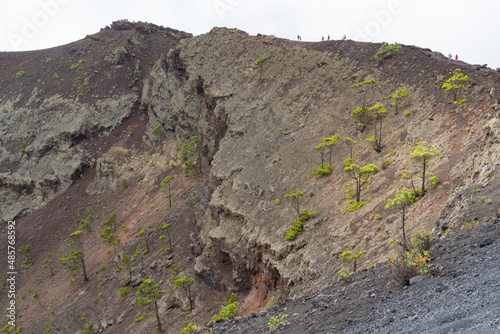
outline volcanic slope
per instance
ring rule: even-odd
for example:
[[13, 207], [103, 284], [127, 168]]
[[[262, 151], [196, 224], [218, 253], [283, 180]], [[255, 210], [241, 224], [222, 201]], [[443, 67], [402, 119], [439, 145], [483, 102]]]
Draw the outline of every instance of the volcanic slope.
[[[221, 310], [232, 291], [236, 294], [242, 315], [261, 310], [280, 291], [297, 297], [333, 283], [342, 265], [337, 257], [343, 250], [367, 251], [358, 264], [359, 269], [384, 260], [393, 250], [387, 240], [401, 237], [400, 215], [383, 209], [386, 203], [406, 182], [400, 181], [403, 170], [412, 168], [410, 154], [422, 140], [436, 147], [441, 153], [428, 168], [440, 181], [407, 211], [406, 235], [425, 229], [461, 231], [466, 225], [489, 220], [499, 211], [498, 170], [500, 133], [499, 74], [485, 67], [451, 61], [431, 50], [407, 46], [378, 63], [374, 57], [382, 44], [335, 41], [307, 43], [279, 39], [272, 36], [251, 36], [239, 30], [215, 28], [208, 34], [196, 36], [145, 23], [116, 22], [100, 32], [75, 43], [48, 50], [1, 54], [0, 105], [0, 187], [2, 223], [16, 219], [18, 245], [32, 245], [30, 269], [22, 269], [23, 254], [18, 254], [18, 325], [35, 334], [51, 326], [56, 333], [76, 332], [92, 322], [95, 329], [111, 333], [153, 333], [157, 322], [152, 308], [138, 306], [135, 294], [141, 281], [151, 277], [166, 291], [158, 301], [160, 319], [169, 332], [180, 332], [189, 322], [204, 323]], [[352, 156], [358, 165], [376, 164], [381, 169], [362, 192], [361, 201], [368, 202], [352, 213], [345, 210], [352, 204], [345, 194], [350, 180], [342, 160], [350, 157], [350, 148], [341, 141], [332, 148], [332, 174], [319, 177], [310, 174], [321, 161], [314, 147], [335, 134], [357, 140]], [[85, 232], [84, 247], [89, 283], [78, 274], [72, 277], [60, 264], [60, 259], [70, 254], [65, 242], [71, 233], [81, 229], [82, 220], [91, 224]], [[380, 153], [372, 148], [373, 124], [362, 132], [353, 121], [352, 112], [365, 104], [370, 106], [383, 102], [388, 111], [383, 123]], [[299, 189], [303, 192], [299, 210], [317, 211], [294, 241], [284, 239], [298, 214], [286, 196]], [[467, 102], [455, 106], [452, 95], [440, 87], [458, 69], [471, 78], [457, 96]], [[148, 236], [148, 255], [133, 257], [134, 280], [128, 280], [123, 270], [115, 271], [124, 254], [135, 255], [140, 237]], [[189, 300], [179, 290], [173, 291], [174, 280], [186, 276], [193, 278], [194, 308], [188, 312]], [[101, 235], [111, 214], [117, 215], [114, 236], [121, 240], [115, 247], [102, 242]], [[195, 135], [201, 140], [192, 158], [199, 174], [191, 169], [184, 173], [186, 146]], [[411, 92], [397, 115], [391, 97], [402, 84]], [[159, 250], [168, 245], [160, 238], [169, 223], [173, 252]], [[352, 86], [368, 80], [377, 82], [365, 93]], [[119, 296], [120, 283], [134, 287], [128, 296]], [[54, 277], [43, 265], [51, 253]], [[3, 306], [7, 302], [5, 285], [0, 298]], [[133, 322], [139, 314], [149, 314], [142, 322]], [[172, 175], [171, 190], [162, 181]]]

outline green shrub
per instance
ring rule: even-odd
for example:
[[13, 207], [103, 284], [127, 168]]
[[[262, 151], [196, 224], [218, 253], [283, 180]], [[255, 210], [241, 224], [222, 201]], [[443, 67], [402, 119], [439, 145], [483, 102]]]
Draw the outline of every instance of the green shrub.
[[194, 323], [189, 323], [187, 327], [186, 327], [182, 330], [181, 334], [193, 334], [200, 330], [201, 328]]
[[387, 159], [385, 159], [382, 161], [381, 168], [384, 170], [388, 168], [391, 164], [391, 161]]
[[127, 189], [128, 187], [128, 182], [125, 178], [123, 181], [122, 179], [122, 187], [123, 189]]
[[439, 179], [435, 176], [431, 176], [429, 179], [429, 180], [431, 183], [431, 187], [430, 187], [431, 189], [437, 186], [439, 182]]
[[394, 256], [389, 258], [390, 269], [394, 279], [398, 283], [403, 286], [408, 286], [411, 278], [419, 275], [423, 275], [427, 273], [431, 270], [433, 265], [429, 256], [429, 251], [420, 252], [419, 250], [415, 249], [408, 251], [403, 251], [398, 253]]
[[147, 314], [145, 313], [140, 315], [134, 320], [135, 323], [139, 323], [140, 322], [145, 318]]
[[28, 145], [26, 141], [24, 139], [21, 146], [20, 152], [25, 152], [25, 150]]
[[25, 74], [26, 72], [23, 70], [20, 71], [16, 73], [16, 78], [22, 78]]
[[287, 230], [286, 240], [294, 240], [297, 236], [301, 234], [303, 230], [303, 224], [308, 221], [311, 217], [313, 215], [317, 212], [314, 211], [309, 213], [307, 209], [300, 214], [298, 219], [295, 221], [293, 226], [290, 226], [288, 232]]
[[435, 233], [431, 231], [421, 230], [417, 232], [416, 231], [415, 235], [411, 240], [411, 244], [413, 249], [416, 249], [422, 253], [426, 251], [429, 251], [435, 239]]
[[384, 43], [379, 49], [375, 56], [375, 58], [379, 64], [382, 60], [389, 58], [393, 53], [395, 53], [401, 51], [402, 47], [401, 45], [397, 43], [393, 44]]
[[239, 303], [235, 301], [235, 297], [236, 297], [234, 293], [232, 293], [230, 298], [227, 302], [225, 307], [224, 307], [218, 315], [214, 315], [209, 323], [216, 321], [218, 319], [229, 319], [235, 317], [238, 313], [238, 311]]
[[348, 270], [350, 269], [344, 268], [338, 271], [338, 277], [337, 281], [341, 282], [348, 283], [351, 281], [352, 281], [352, 275], [355, 273]]
[[352, 204], [352, 205], [347, 208], [346, 207], [346, 211], [351, 212], [353, 212], [359, 209], [363, 206], [369, 202], [370, 201], [365, 201], [367, 202], [356, 202]]
[[333, 169], [329, 163], [324, 163], [323, 166], [319, 165], [320, 166], [315, 166], [313, 169], [312, 175], [324, 175], [332, 173]]
[[120, 293], [118, 294], [122, 297], [125, 297], [126, 296], [132, 291], [132, 287], [122, 287], [124, 288], [120, 288]]
[[481, 195], [483, 196], [479, 196], [478, 199], [482, 202], [486, 204], [491, 204], [492, 202], [492, 200], [491, 199], [486, 197], [487, 196]]
[[268, 324], [270, 329], [273, 329], [277, 327], [280, 323], [284, 322], [284, 321], [287, 316], [286, 314], [279, 314], [278, 316], [272, 317], [271, 317], [269, 322]]

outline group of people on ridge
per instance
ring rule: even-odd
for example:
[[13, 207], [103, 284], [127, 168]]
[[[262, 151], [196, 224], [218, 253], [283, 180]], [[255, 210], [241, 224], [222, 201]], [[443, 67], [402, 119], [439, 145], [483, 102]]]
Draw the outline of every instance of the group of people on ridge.
[[[297, 40], [300, 41], [302, 40], [302, 37], [299, 35], [297, 35]], [[331, 39], [330, 35], [327, 35], [327, 40], [329, 41]], [[346, 35], [343, 35], [342, 40], [346, 40]], [[325, 38], [323, 35], [321, 40], [324, 41], [325, 39]]]

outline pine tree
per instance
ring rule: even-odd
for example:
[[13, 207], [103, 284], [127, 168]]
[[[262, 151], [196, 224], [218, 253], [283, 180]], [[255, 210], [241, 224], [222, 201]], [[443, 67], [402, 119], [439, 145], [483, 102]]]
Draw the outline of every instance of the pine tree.
[[174, 290], [175, 292], [178, 288], [179, 289], [184, 292], [190, 304], [189, 309], [191, 312], [193, 308], [193, 303], [194, 299], [191, 290], [191, 285], [196, 281], [192, 278], [190, 278], [186, 276], [182, 277], [182, 278], [174, 280], [175, 286], [174, 285]]
[[382, 149], [382, 137], [383, 119], [387, 116], [387, 111], [384, 105], [380, 102], [369, 108], [372, 120], [374, 131], [374, 135], [370, 138], [366, 139], [371, 142], [374, 149], [377, 153], [380, 153]]
[[356, 202], [361, 202], [361, 192], [365, 186], [371, 182], [370, 177], [380, 171], [379, 167], [375, 165], [371, 164], [361, 167], [354, 163], [353, 159], [348, 159], [344, 160], [345, 166], [344, 171], [353, 179], [355, 188], [354, 191], [356, 199]]
[[141, 284], [135, 295], [139, 296], [137, 305], [144, 306], [148, 305], [153, 302], [154, 304], [158, 327], [158, 332], [162, 333], [161, 323], [159, 315], [158, 304], [159, 299], [160, 299], [162, 294], [166, 293], [166, 290], [159, 290], [159, 284], [155, 283], [154, 279], [145, 279]]
[[346, 247], [346, 251], [345, 251], [339, 255], [339, 258], [343, 261], [353, 262], [353, 271], [355, 274], [357, 267], [357, 261], [362, 255], [367, 253], [367, 251], [365, 250], [359, 252], [355, 255], [353, 255], [354, 253], [347, 248]]
[[404, 106], [407, 102], [405, 98], [409, 96], [411, 94], [410, 93], [407, 87], [406, 87], [401, 84], [401, 85], [398, 89], [392, 96], [392, 101], [391, 105], [397, 109], [395, 113], [397, 116], [398, 112], [398, 107], [400, 106]]
[[293, 202], [291, 203], [295, 202], [296, 203], [291, 205], [296, 209], [296, 210], [298, 217], [300, 214], [300, 209], [299, 202], [300, 198], [302, 198], [304, 194], [298, 189], [296, 189], [296, 192], [291, 194], [285, 194], [284, 198], [288, 198]]
[[[169, 203], [169, 207], [172, 207], [171, 198], [173, 194], [171, 191], [171, 181], [175, 178], [172, 176], [166, 176], [163, 181], [162, 180], [161, 186], [168, 186], [168, 193]], [[162, 189], [163, 191], [163, 188]]]
[[409, 206], [413, 204], [417, 200], [416, 195], [414, 191], [410, 191], [406, 188], [404, 188], [397, 193], [394, 199], [388, 199], [385, 209], [391, 209], [397, 211], [401, 213], [402, 221], [402, 229], [403, 243], [403, 247], [406, 247], [406, 233], [405, 228], [406, 216], [406, 212]]
[[422, 179], [421, 195], [424, 196], [425, 194], [425, 188], [426, 174], [432, 159], [441, 156], [441, 153], [432, 145], [431, 147], [427, 147], [425, 142], [419, 142], [417, 147], [410, 155], [414, 163], [421, 167], [421, 172], [418, 172]]
[[73, 275], [81, 270], [85, 281], [89, 281], [86, 270], [85, 259], [85, 255], [83, 247], [84, 232], [80, 231], [76, 231], [70, 235], [67, 241], [68, 246], [74, 250], [69, 254], [67, 258], [61, 258], [60, 260], [63, 266], [70, 270]]
[[463, 74], [460, 69], [456, 69], [453, 76], [446, 81], [441, 87], [447, 91], [451, 91], [453, 95], [453, 101], [457, 101], [457, 97], [459, 90], [461, 90], [469, 80], [468, 76]]

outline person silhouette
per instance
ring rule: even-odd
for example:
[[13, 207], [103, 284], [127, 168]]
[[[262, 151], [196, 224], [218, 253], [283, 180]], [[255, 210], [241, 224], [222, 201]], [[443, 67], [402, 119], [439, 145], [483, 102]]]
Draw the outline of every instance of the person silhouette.
[[330, 35], [328, 35], [327, 39], [330, 40]]
[[456, 54], [455, 59], [456, 60], [458, 60], [458, 54]]
[[322, 36], [322, 41], [324, 41], [324, 36]]

